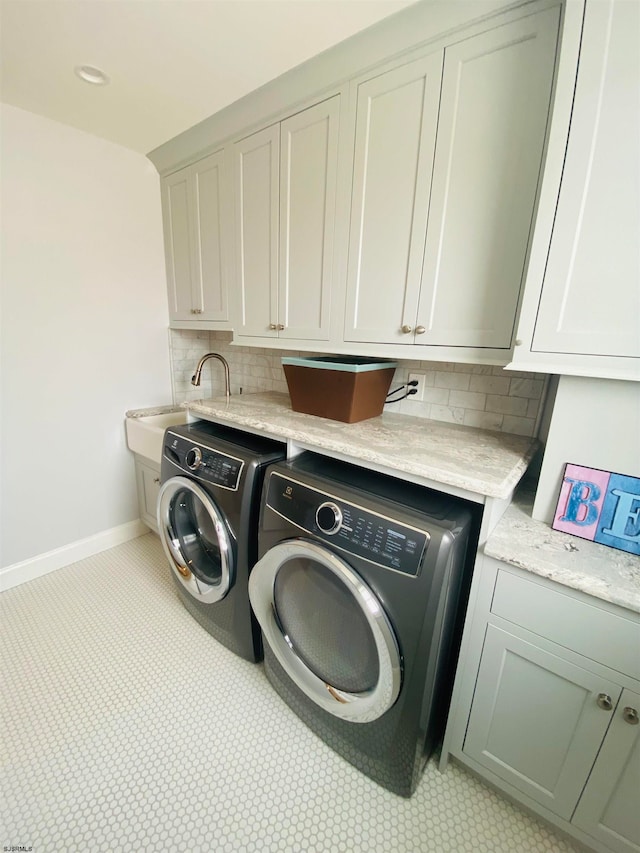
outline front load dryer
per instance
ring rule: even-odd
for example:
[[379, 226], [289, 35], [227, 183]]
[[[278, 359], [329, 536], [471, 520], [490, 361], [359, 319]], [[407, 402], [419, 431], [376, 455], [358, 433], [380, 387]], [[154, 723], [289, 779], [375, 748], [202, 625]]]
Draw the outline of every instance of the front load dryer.
[[285, 444], [204, 421], [199, 421], [182, 426], [169, 427], [164, 434], [161, 468], [161, 484], [157, 508], [158, 529], [179, 597], [192, 615], [213, 637], [239, 656], [251, 661], [261, 660], [260, 632], [250, 607], [247, 588], [249, 573], [257, 559], [257, 524], [262, 483], [266, 465], [285, 457]]
[[293, 461], [270, 466], [265, 477], [259, 532], [259, 558], [248, 581], [251, 604], [262, 629], [266, 674], [272, 685], [294, 712], [336, 752], [384, 787], [402, 796], [412, 795], [425, 764], [443, 730], [450, 696], [460, 613], [479, 521], [471, 505], [460, 499], [307, 452]]

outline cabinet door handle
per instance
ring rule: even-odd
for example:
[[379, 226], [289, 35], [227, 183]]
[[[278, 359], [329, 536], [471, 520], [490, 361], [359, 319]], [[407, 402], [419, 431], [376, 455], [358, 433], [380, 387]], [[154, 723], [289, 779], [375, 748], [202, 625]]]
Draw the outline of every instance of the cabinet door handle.
[[597, 703], [600, 708], [604, 710], [609, 711], [613, 709], [613, 703], [611, 698], [608, 694], [600, 693], [597, 698]]
[[625, 721], [626, 722], [632, 725], [637, 725], [639, 722], [639, 718], [638, 711], [635, 709], [627, 706], [623, 710], [622, 714]]
[[415, 333], [421, 335], [419, 334], [423, 334], [426, 332], [426, 328], [422, 325], [418, 325], [415, 329]]
[[191, 309], [191, 313], [194, 314], [200, 314], [202, 313], [202, 309], [197, 308], [195, 309]]
[[276, 328], [279, 332], [280, 331], [285, 329], [285, 326], [282, 324], [277, 324]]
[[158, 484], [160, 483], [160, 479], [159, 477], [155, 477], [153, 480], [154, 483]]
[[277, 328], [276, 324], [272, 323], [270, 323], [268, 327], [270, 331], [271, 330], [276, 330]]
[[401, 328], [402, 333], [407, 334], [409, 334], [413, 332], [413, 328], [411, 326], [407, 325], [403, 325]]

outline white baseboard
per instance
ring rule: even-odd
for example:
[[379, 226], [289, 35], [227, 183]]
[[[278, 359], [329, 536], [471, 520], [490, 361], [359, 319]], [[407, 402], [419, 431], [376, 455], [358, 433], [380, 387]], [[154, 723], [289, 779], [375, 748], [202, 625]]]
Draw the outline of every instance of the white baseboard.
[[149, 532], [149, 528], [140, 520], [135, 520], [104, 531], [26, 560], [0, 569], [0, 591], [4, 591], [31, 580], [140, 536]]

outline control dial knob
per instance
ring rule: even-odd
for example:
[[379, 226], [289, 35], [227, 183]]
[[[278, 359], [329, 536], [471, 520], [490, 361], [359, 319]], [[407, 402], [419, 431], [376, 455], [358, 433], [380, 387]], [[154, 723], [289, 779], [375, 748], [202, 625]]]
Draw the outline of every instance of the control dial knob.
[[202, 453], [199, 447], [194, 447], [188, 451], [185, 457], [185, 462], [188, 468], [192, 470], [196, 470], [200, 465], [202, 461]]
[[332, 535], [338, 532], [343, 524], [342, 512], [339, 506], [332, 502], [324, 502], [318, 508], [315, 516], [317, 525], [320, 530], [327, 534]]

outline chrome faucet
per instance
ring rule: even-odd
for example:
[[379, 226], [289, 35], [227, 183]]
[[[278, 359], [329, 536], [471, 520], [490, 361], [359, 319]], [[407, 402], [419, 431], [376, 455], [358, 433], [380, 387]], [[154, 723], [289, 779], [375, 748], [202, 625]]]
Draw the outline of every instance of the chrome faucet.
[[223, 365], [225, 373], [225, 393], [228, 400], [230, 396], [230, 375], [228, 363], [224, 357], [216, 353], [208, 353], [201, 358], [191, 379], [191, 384], [195, 386], [199, 386], [201, 381], [201, 375], [204, 364], [209, 359], [214, 358], [220, 361]]

